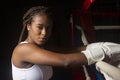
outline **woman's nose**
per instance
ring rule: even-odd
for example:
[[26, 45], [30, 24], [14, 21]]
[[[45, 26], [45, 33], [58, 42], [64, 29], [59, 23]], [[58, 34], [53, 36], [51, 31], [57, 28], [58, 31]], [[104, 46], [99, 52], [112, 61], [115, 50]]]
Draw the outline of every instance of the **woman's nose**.
[[45, 36], [46, 34], [46, 29], [44, 27], [41, 32], [41, 34]]

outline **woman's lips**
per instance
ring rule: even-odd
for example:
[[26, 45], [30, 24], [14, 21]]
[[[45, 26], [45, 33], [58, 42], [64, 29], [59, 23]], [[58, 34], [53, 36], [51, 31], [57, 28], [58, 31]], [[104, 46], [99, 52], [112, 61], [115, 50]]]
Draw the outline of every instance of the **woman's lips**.
[[39, 41], [43, 42], [46, 41], [46, 38], [39, 38]]

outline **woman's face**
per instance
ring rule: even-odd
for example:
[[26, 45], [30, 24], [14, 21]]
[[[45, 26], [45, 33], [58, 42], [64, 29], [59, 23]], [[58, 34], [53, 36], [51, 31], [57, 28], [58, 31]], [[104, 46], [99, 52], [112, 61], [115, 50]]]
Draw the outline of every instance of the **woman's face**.
[[47, 15], [43, 14], [39, 14], [34, 16], [33, 17], [31, 24], [27, 25], [28, 35], [28, 40], [30, 43], [34, 43], [38, 45], [41, 45], [45, 43], [48, 39], [51, 33], [52, 27], [52, 22]]

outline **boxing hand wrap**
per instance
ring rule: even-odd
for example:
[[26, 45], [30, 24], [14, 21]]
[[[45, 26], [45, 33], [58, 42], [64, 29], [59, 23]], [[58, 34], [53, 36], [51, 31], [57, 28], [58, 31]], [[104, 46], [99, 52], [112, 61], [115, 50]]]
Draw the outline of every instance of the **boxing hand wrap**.
[[103, 43], [103, 44], [101, 48], [103, 48], [105, 52], [106, 55], [110, 58], [115, 55], [120, 55], [120, 44], [108, 42], [107, 42]]
[[82, 54], [83, 52], [86, 57], [88, 62], [88, 65], [92, 64], [96, 62], [104, 59], [105, 57], [104, 51], [101, 47], [101, 43], [91, 43], [93, 44], [88, 44], [85, 51], [82, 51]]
[[111, 56], [116, 54], [120, 54], [120, 44], [108, 42], [98, 42], [94, 43], [88, 44], [85, 51], [82, 51], [82, 53], [84, 53], [88, 61], [88, 65], [92, 64], [96, 62], [104, 59], [106, 55], [107, 56], [110, 58], [111, 58]]

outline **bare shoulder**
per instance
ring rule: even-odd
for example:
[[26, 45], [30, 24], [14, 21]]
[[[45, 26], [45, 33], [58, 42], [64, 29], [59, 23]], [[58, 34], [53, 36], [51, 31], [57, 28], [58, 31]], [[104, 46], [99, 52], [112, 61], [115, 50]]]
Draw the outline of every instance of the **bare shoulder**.
[[34, 51], [36, 51], [39, 47], [36, 46], [36, 45], [28, 43], [23, 43], [25, 44], [18, 44], [15, 48], [13, 52], [12, 58], [12, 62], [15, 63], [13, 64], [19, 67], [23, 67], [22, 66], [26, 61], [27, 57], [31, 55]]
[[29, 55], [34, 52], [38, 50], [39, 50], [41, 49], [37, 46], [33, 44], [27, 43], [23, 43], [25, 44], [18, 44], [15, 48], [13, 52], [13, 56], [17, 57], [21, 57], [21, 55], [23, 60], [24, 58], [25, 57], [28, 55]]
[[13, 54], [19, 55], [23, 53], [23, 54], [27, 52], [27, 54], [29, 50], [30, 52], [33, 48], [38, 47], [32, 44], [26, 43], [23, 44], [18, 44], [15, 48], [13, 52]]

